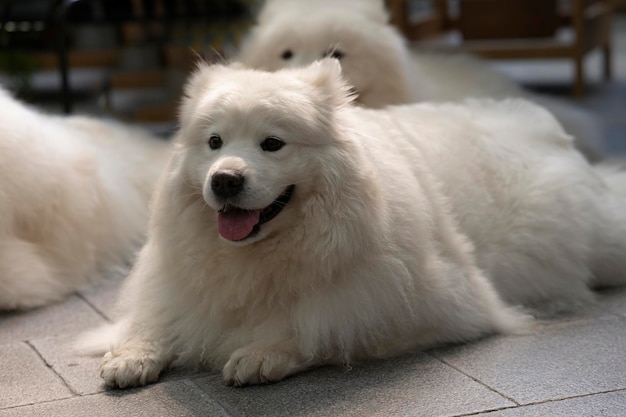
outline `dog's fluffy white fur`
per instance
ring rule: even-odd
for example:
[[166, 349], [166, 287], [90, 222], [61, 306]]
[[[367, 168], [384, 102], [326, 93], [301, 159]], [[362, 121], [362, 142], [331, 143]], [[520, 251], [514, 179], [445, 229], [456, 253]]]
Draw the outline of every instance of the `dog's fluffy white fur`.
[[[375, 110], [352, 106], [336, 60], [324, 60], [303, 69], [287, 69], [272, 73], [237, 67], [201, 66], [191, 79], [181, 111], [181, 125], [169, 165], [156, 188], [147, 240], [123, 292], [124, 313], [107, 341], [91, 340], [112, 347], [103, 360], [101, 375], [109, 386], [126, 387], [154, 382], [167, 365], [204, 366], [222, 370], [226, 382], [239, 385], [276, 381], [301, 370], [327, 363], [348, 363], [373, 357], [384, 357], [448, 342], [468, 341], [491, 333], [516, 331], [532, 322], [518, 307], [550, 305], [560, 310], [573, 309], [592, 300], [590, 286], [626, 284], [626, 201], [612, 191], [572, 146], [571, 140], [548, 112], [524, 100], [472, 101], [462, 104], [420, 104]], [[263, 215], [276, 209], [277, 199], [283, 210], [263, 224]], [[625, 180], [621, 173], [606, 171], [605, 175]]]
[[497, 99], [512, 97], [524, 97], [545, 106], [554, 114], [568, 132], [576, 138], [576, 145], [592, 160], [599, 159], [601, 131], [598, 121], [590, 114], [561, 100], [524, 91], [515, 83], [479, 60], [466, 55], [438, 53], [409, 49], [405, 41], [395, 28], [388, 23], [388, 15], [382, 0], [266, 0], [255, 25], [241, 46], [238, 60], [250, 67], [268, 70], [306, 65], [339, 51], [344, 75], [358, 93], [357, 103], [367, 107], [378, 108], [390, 105], [426, 101], [452, 101], [473, 97], [487, 97]]
[[159, 174], [168, 157], [168, 143], [139, 130], [80, 116], [68, 117], [47, 115], [25, 105], [0, 88], [0, 230], [0, 310], [37, 307], [59, 299], [83, 287], [106, 270], [132, 258], [145, 231], [148, 201]]

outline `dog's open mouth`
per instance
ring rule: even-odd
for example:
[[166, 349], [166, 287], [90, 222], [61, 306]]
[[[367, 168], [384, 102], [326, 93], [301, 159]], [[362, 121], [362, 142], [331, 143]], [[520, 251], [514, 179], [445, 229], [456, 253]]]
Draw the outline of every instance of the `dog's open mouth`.
[[295, 185], [290, 185], [268, 206], [262, 209], [248, 210], [243, 209], [233, 206], [227, 205], [218, 212], [218, 232], [225, 239], [233, 241], [242, 241], [258, 233], [262, 224], [268, 222], [278, 215], [289, 201], [295, 188]]

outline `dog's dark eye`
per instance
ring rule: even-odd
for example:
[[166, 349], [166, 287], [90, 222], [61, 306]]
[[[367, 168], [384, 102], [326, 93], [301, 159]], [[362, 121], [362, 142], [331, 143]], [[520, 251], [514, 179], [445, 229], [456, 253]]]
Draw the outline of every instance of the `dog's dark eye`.
[[293, 53], [289, 48], [282, 53], [281, 58], [284, 60], [288, 60], [292, 58], [293, 57]]
[[208, 142], [210, 149], [215, 150], [221, 148], [222, 144], [223, 143], [221, 137], [218, 135], [214, 134], [209, 137]]
[[268, 152], [275, 152], [281, 149], [285, 144], [283, 141], [276, 137], [268, 137], [263, 140], [263, 141], [260, 146], [261, 146], [262, 150]]
[[345, 55], [342, 51], [335, 49], [327, 51], [323, 54], [323, 56], [324, 58], [329, 57], [335, 58], [336, 59], [341, 60]]

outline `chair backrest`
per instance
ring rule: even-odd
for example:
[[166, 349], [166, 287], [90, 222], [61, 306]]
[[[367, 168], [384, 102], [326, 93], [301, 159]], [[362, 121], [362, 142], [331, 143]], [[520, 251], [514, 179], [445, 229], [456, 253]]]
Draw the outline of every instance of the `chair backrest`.
[[[557, 0], [458, 0], [450, 4], [449, 0], [438, 0], [440, 9], [448, 14], [447, 29], [457, 29], [465, 40], [490, 39], [529, 38], [550, 37], [554, 35], [560, 24]], [[451, 4], [455, 10], [451, 10]]]

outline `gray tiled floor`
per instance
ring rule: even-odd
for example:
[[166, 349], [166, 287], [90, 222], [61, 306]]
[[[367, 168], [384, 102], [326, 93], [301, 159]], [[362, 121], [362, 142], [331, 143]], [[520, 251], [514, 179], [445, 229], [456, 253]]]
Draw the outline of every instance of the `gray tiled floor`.
[[570, 323], [561, 327], [550, 327], [536, 335], [512, 337], [496, 337], [474, 344], [451, 349], [435, 351], [434, 355], [445, 363], [464, 373], [473, 377], [519, 404], [526, 404], [583, 395], [596, 392], [607, 392], [626, 388], [626, 320], [611, 317]]
[[16, 342], [8, 344], [0, 345], [0, 366], [2, 378], [0, 382], [0, 409], [67, 398], [73, 395], [59, 375], [48, 368], [36, 350], [26, 342]]
[[581, 416], [592, 417], [624, 417], [624, 406], [626, 403], [626, 390], [621, 390], [612, 392], [579, 397], [570, 399], [553, 401], [532, 405], [506, 409], [493, 412], [476, 414], [477, 417], [577, 417]]
[[222, 407], [197, 387], [194, 382], [187, 380], [165, 382], [146, 389], [123, 392], [115, 392], [86, 396], [78, 396], [58, 401], [40, 402], [31, 406], [0, 410], [0, 417], [65, 416], [129, 416], [136, 417], [179, 416], [195, 416], [228, 417], [229, 415]]
[[516, 405], [492, 390], [426, 354], [415, 354], [389, 360], [375, 362], [350, 369], [339, 367], [327, 367], [293, 377], [273, 386], [236, 389], [222, 385], [219, 374], [197, 380], [199, 386], [236, 415], [245, 416], [278, 416], [282, 417], [301, 416], [373, 416], [454, 415], [513, 406]]
[[[599, 293], [596, 307], [576, 316], [543, 322], [533, 333], [519, 336], [493, 337], [471, 344], [447, 347], [388, 360], [376, 361], [348, 368], [342, 367], [325, 367], [295, 376], [269, 386], [234, 388], [224, 385], [218, 372], [167, 371], [160, 383], [144, 388], [120, 392], [106, 390], [98, 376], [99, 358], [76, 357], [67, 347], [75, 334], [88, 327], [107, 321], [86, 302], [87, 296], [74, 297], [60, 304], [21, 314], [3, 314], [0, 319], [0, 416], [62, 415], [67, 416], [161, 415], [206, 416], [462, 416], [466, 415], [511, 416], [626, 416], [626, 288]], [[115, 297], [114, 287], [122, 283], [118, 280], [107, 284], [100, 298], [102, 304], [112, 303]], [[26, 329], [16, 333], [16, 326]]]
[[[113, 318], [116, 293], [122, 281], [114, 277], [55, 305], [26, 313], [0, 313], [0, 417], [19, 416], [280, 416], [462, 416], [517, 417], [626, 416], [626, 289], [601, 292], [597, 304], [584, 313], [543, 323], [533, 334], [489, 338], [473, 344], [449, 347], [361, 365], [353, 368], [327, 367], [304, 373], [272, 385], [239, 389], [225, 386], [217, 372], [174, 371], [166, 373], [160, 383], [140, 389], [121, 391], [107, 391], [98, 376], [99, 358], [75, 357], [68, 348], [75, 334]], [[595, 113], [606, 125], [605, 150], [626, 155], [626, 17], [617, 22], [615, 81], [608, 84], [599, 83], [597, 73], [597, 56], [590, 57], [591, 85], [590, 94], [577, 103]], [[545, 79], [561, 82], [571, 76], [571, 68], [560, 63], [541, 64], [540, 69], [520, 63], [502, 63], [502, 69], [525, 83]]]

